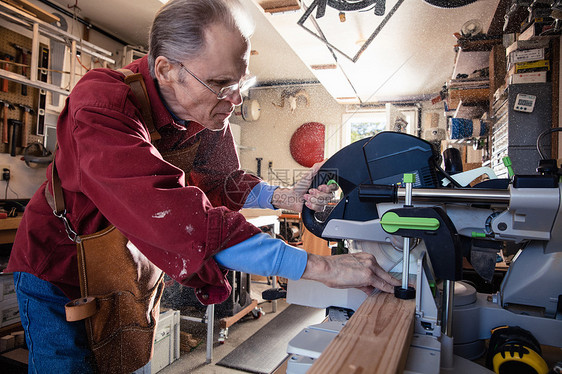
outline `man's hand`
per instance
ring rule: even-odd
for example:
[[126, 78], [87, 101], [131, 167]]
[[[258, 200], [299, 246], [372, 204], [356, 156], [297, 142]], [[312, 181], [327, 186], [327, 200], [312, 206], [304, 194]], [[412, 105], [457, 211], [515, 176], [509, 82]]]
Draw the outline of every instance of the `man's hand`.
[[276, 208], [289, 210], [298, 212], [302, 211], [303, 202], [309, 208], [316, 211], [322, 211], [327, 204], [333, 199], [333, 192], [339, 187], [335, 184], [328, 185], [324, 184], [316, 188], [308, 189], [313, 179], [324, 162], [320, 162], [315, 164], [305, 176], [291, 188], [284, 188], [280, 187], [276, 189], [273, 195], [272, 203]]
[[320, 256], [312, 254], [308, 254], [308, 259], [306, 269], [301, 279], [306, 279], [319, 281], [332, 288], [357, 288], [370, 295], [375, 288], [388, 293], [394, 292], [394, 286], [401, 286], [401, 281], [393, 277], [382, 269], [378, 264], [374, 256], [368, 253], [362, 252], [358, 253], [332, 256]]

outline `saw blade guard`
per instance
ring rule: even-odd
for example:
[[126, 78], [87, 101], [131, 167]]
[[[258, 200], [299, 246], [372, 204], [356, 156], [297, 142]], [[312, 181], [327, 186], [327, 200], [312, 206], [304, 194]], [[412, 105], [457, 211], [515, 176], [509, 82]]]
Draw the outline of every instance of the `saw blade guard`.
[[[391, 236], [387, 243], [363, 240], [347, 240], [349, 253], [366, 252], [372, 254], [376, 259], [379, 266], [388, 272], [396, 272], [398, 273], [402, 271], [403, 251], [403, 242], [400, 237]], [[425, 248], [423, 243], [416, 243], [410, 247], [410, 264], [409, 269], [411, 274], [415, 274], [417, 269], [417, 259], [419, 255]]]

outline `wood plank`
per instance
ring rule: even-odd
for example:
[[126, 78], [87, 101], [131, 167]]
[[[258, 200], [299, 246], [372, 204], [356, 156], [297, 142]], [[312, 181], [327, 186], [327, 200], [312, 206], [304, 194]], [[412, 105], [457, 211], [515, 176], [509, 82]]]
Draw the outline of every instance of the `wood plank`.
[[7, 0], [7, 2], [21, 8], [30, 13], [41, 20], [48, 23], [52, 23], [60, 21], [59, 17], [58, 17], [51, 13], [46, 11], [43, 9], [33, 4], [26, 0]]
[[258, 4], [263, 8], [265, 12], [272, 13], [282, 12], [294, 10], [300, 10], [300, 5], [298, 0], [258, 0]]
[[331, 256], [331, 249], [328, 245], [328, 241], [324, 239], [319, 238], [306, 229], [303, 225], [302, 228], [302, 240], [303, 242], [302, 247], [306, 252], [322, 256]]
[[480, 104], [487, 105], [489, 100], [490, 90], [489, 88], [479, 88], [477, 89], [453, 89], [449, 90], [449, 96], [448, 101], [449, 109], [456, 109], [461, 100], [464, 104], [469, 105]]
[[395, 298], [393, 294], [379, 293], [368, 297], [349, 320], [341, 331], [306, 374], [342, 373], [369, 374], [402, 373], [405, 364], [414, 327], [415, 300], [403, 300]]
[[0, 219], [0, 244], [4, 244], [13, 243], [16, 235], [17, 230], [22, 219], [21, 213], [16, 217], [9, 217], [4, 219]]
[[8, 217], [4, 219], [0, 219], [0, 230], [7, 230], [18, 229], [20, 223], [22, 219], [22, 214], [20, 213], [15, 217]]
[[256, 308], [257, 308], [257, 300], [253, 299], [252, 299], [251, 303], [246, 307], [245, 308], [234, 315], [229, 317], [227, 317], [220, 319], [220, 327], [224, 329], [228, 328]]

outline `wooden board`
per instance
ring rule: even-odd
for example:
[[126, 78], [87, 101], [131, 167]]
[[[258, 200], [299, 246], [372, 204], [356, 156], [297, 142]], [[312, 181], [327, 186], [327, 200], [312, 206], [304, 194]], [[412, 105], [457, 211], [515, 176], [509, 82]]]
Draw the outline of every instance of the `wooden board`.
[[272, 13], [283, 12], [293, 10], [300, 10], [300, 4], [298, 0], [258, 0], [259, 5], [267, 12]]
[[401, 300], [388, 293], [380, 293], [368, 297], [314, 364], [307, 374], [339, 373], [344, 374], [369, 374], [401, 373], [404, 368], [413, 332], [415, 308], [415, 300]]
[[303, 240], [302, 248], [307, 252], [313, 254], [324, 256], [331, 256], [331, 249], [328, 245], [328, 241], [324, 239], [317, 237], [309, 231], [302, 225], [302, 242]]
[[482, 88], [480, 89], [463, 89], [465, 90], [458, 89], [449, 91], [449, 95], [448, 102], [449, 109], [456, 109], [462, 100], [463, 104], [470, 105], [481, 103], [487, 105], [489, 100], [490, 90], [489, 88]]
[[15, 238], [16, 232], [22, 219], [22, 215], [21, 214], [16, 217], [9, 217], [4, 219], [0, 219], [0, 244], [4, 244], [13, 243]]
[[33, 15], [43, 21], [48, 23], [52, 23], [60, 21], [59, 17], [56, 16], [46, 11], [39, 7], [38, 7], [26, 0], [5, 0], [6, 2], [19, 8]]

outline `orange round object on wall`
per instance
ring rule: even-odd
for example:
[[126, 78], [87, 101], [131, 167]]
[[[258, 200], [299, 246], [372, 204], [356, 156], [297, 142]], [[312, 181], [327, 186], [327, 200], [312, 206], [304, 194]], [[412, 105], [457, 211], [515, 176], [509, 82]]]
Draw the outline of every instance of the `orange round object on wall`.
[[290, 141], [290, 151], [293, 158], [301, 165], [307, 167], [311, 167], [316, 163], [324, 160], [325, 132], [325, 125], [317, 122], [309, 122], [300, 126], [293, 134]]

